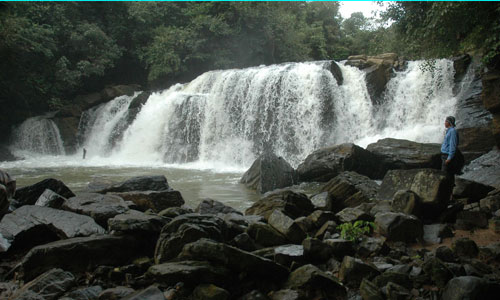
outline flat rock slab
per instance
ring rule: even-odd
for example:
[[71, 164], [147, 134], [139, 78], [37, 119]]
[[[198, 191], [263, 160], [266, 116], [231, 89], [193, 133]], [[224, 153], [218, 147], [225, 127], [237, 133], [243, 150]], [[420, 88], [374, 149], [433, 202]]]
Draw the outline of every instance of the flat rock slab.
[[120, 183], [112, 184], [101, 186], [96, 187], [92, 192], [101, 193], [108, 193], [112, 192], [117, 193], [123, 192], [144, 191], [161, 191], [170, 189], [167, 180], [162, 174], [158, 176], [139, 176], [131, 178], [125, 181]]
[[142, 212], [134, 210], [129, 210], [123, 214], [117, 215], [110, 219], [108, 219], [108, 226], [110, 231], [125, 232], [150, 232], [159, 234], [162, 228], [170, 219], [162, 217], [155, 215], [146, 214]]
[[[0, 224], [0, 234], [10, 243], [6, 249], [0, 249], [0, 252], [9, 250], [10, 246], [19, 243], [31, 246], [31, 247], [44, 242], [43, 232], [48, 234], [45, 242], [50, 242], [55, 235], [60, 239], [64, 239], [76, 237], [89, 236], [95, 234], [104, 234], [105, 230], [90, 217], [66, 211], [57, 210], [52, 208], [28, 205], [19, 208], [12, 213], [5, 215]], [[29, 244], [32, 242], [36, 244]]]
[[145, 255], [150, 255], [143, 246], [143, 242], [140, 237], [124, 236], [102, 235], [101, 236], [83, 237], [74, 238], [58, 241], [35, 247], [28, 252], [19, 264], [19, 276], [25, 280], [29, 280], [53, 268], [60, 268], [74, 272], [81, 272], [86, 271], [101, 265], [117, 266], [131, 263], [132, 260]]
[[61, 207], [65, 210], [92, 217], [97, 223], [104, 227], [107, 226], [107, 220], [119, 214], [124, 213], [129, 210], [128, 206], [122, 198], [114, 195], [104, 195], [96, 193], [82, 193], [77, 196], [69, 198]]
[[128, 192], [114, 193], [112, 194], [118, 196], [127, 201], [131, 201], [137, 206], [139, 210], [144, 211], [150, 209], [157, 213], [165, 209], [173, 207], [178, 207], [182, 206], [185, 202], [180, 192], [172, 189], [157, 191], [136, 191]]

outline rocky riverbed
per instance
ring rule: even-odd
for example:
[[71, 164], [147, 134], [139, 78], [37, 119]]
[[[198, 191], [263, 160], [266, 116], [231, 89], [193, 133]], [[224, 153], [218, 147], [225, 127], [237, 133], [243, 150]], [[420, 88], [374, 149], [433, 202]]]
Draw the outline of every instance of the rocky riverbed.
[[[74, 194], [60, 179], [47, 179], [33, 185], [18, 188], [10, 203], [11, 211], [0, 220], [0, 298], [13, 300], [26, 299], [328, 299], [495, 299], [500, 291], [500, 191], [497, 186], [460, 178], [456, 183], [453, 200], [448, 199], [452, 186], [436, 167], [435, 145], [412, 144], [407, 141], [386, 140], [364, 149], [352, 144], [339, 145], [314, 152], [295, 170], [283, 159], [270, 154], [261, 156], [241, 180], [264, 195], [243, 213], [215, 200], [206, 198], [195, 208], [186, 207], [181, 193], [171, 188], [165, 176], [143, 176], [112, 184], [93, 184], [86, 193]], [[305, 181], [319, 181], [317, 193], [308, 196], [292, 184]], [[499, 151], [493, 150], [488, 157]]]

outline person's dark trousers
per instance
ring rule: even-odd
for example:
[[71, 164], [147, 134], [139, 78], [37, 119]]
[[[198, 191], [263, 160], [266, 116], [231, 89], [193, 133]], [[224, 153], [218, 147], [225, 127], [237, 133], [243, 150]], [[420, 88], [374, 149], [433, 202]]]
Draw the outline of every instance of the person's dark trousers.
[[450, 197], [450, 200], [452, 200], [453, 189], [455, 185], [455, 175], [451, 167], [451, 161], [447, 166], [446, 162], [448, 155], [449, 154], [442, 154], [444, 153], [441, 154], [442, 162], [441, 170], [445, 172], [447, 181], [450, 183], [450, 189], [449, 193]]

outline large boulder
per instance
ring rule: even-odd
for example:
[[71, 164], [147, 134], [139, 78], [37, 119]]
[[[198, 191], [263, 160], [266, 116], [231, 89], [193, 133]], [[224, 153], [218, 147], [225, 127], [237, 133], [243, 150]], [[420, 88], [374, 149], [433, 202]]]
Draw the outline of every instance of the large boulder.
[[37, 300], [53, 300], [57, 299], [76, 284], [76, 279], [74, 275], [59, 268], [55, 268], [48, 271], [27, 283], [13, 294], [9, 299], [14, 300], [30, 299]]
[[311, 181], [326, 182], [333, 178], [344, 171], [353, 171], [367, 176], [371, 178], [382, 178], [384, 174], [381, 171], [378, 157], [370, 152], [358, 146], [350, 143], [343, 144], [317, 150], [307, 156], [303, 163], [298, 166], [297, 171], [300, 181]]
[[19, 207], [25, 205], [34, 205], [39, 198], [44, 192], [47, 188], [58, 194], [66, 198], [70, 198], [76, 195], [61, 181], [56, 179], [49, 178], [35, 184], [23, 187], [17, 189], [14, 198], [16, 200], [14, 204], [15, 207]]
[[104, 234], [105, 230], [100, 226], [90, 217], [73, 213], [50, 208], [26, 205], [5, 216], [0, 223], [0, 234], [8, 241], [7, 248], [0, 246], [0, 252], [4, 252], [11, 248], [30, 248], [34, 246], [59, 239], [64, 239], [82, 236], [89, 236], [95, 234]]
[[135, 259], [146, 255], [151, 255], [151, 249], [144, 247], [141, 237], [105, 235], [85, 237], [79, 237], [53, 242], [35, 247], [26, 254], [18, 266], [19, 276], [25, 280], [30, 280], [48, 270], [55, 268], [59, 268], [76, 273], [91, 270], [96, 267], [102, 265], [115, 266], [129, 264]]
[[387, 213], [379, 213], [375, 216], [375, 220], [376, 230], [381, 234], [391, 241], [400, 241], [409, 243], [422, 240], [424, 231], [422, 222], [414, 216], [401, 213], [385, 212]]
[[441, 169], [440, 145], [432, 143], [420, 143], [407, 140], [388, 138], [379, 140], [375, 143], [368, 145], [366, 149], [379, 157], [384, 175], [387, 170], [398, 169], [405, 169], [428, 168]]
[[279, 210], [275, 210], [270, 216], [268, 220], [269, 225], [270, 225], [275, 229], [282, 234], [287, 237], [287, 239], [294, 243], [300, 244], [306, 236], [306, 234], [298, 224], [294, 222], [294, 220], [289, 217], [285, 214]]
[[473, 276], [460, 276], [452, 279], [447, 283], [443, 291], [442, 298], [440, 298], [444, 300], [467, 299], [477, 299], [490, 300], [497, 299], [498, 295], [500, 292], [500, 285], [497, 283], [492, 283], [482, 278]]
[[211, 199], [203, 199], [200, 203], [195, 209], [195, 212], [202, 214], [212, 214], [216, 215], [220, 214], [224, 215], [229, 214], [233, 214], [242, 215], [242, 213], [231, 207], [224, 204], [224, 203]]
[[[322, 271], [314, 265], [308, 264], [297, 269], [291, 273], [285, 285], [285, 288], [298, 291], [305, 299], [347, 299], [347, 290], [339, 281], [336, 277], [330, 275]], [[281, 298], [285, 300], [290, 298]]]
[[343, 283], [350, 287], [357, 288], [360, 286], [361, 282], [364, 278], [371, 279], [380, 274], [380, 271], [374, 266], [370, 264], [364, 262], [360, 259], [348, 256], [344, 256], [343, 260], [340, 268], [338, 277]]
[[473, 181], [498, 188], [500, 188], [500, 151], [497, 147], [486, 154], [472, 161], [469, 165], [464, 168], [464, 173], [461, 178]]
[[493, 191], [495, 189], [491, 186], [482, 184], [474, 181], [461, 178], [456, 178], [455, 182], [455, 186], [453, 192], [454, 197], [458, 199], [461, 198], [467, 198], [469, 203], [473, 202], [477, 202], [487, 196], [489, 192]]
[[107, 185], [101, 186], [91, 190], [92, 192], [99, 193], [122, 193], [126, 192], [149, 191], [159, 191], [170, 190], [167, 179], [162, 175], [158, 175], [154, 176], [139, 176], [131, 178], [123, 182]]
[[246, 215], [258, 215], [262, 216], [267, 220], [274, 210], [278, 209], [291, 218], [295, 219], [301, 216], [308, 216], [314, 209], [313, 204], [305, 194], [299, 193], [289, 190], [283, 190], [267, 195], [256, 202], [249, 208], [245, 212]]
[[109, 193], [119, 197], [126, 201], [130, 201], [134, 203], [137, 209], [144, 211], [151, 209], [153, 211], [157, 213], [171, 207], [179, 207], [185, 204], [183, 197], [180, 192], [172, 189], [166, 189], [159, 191], [134, 191], [114, 193]]
[[139, 234], [152, 234], [157, 237], [160, 233], [163, 226], [167, 224], [170, 219], [161, 217], [156, 215], [146, 214], [142, 212], [134, 210], [129, 210], [122, 214], [117, 215], [112, 218], [108, 219], [108, 226], [109, 230], [122, 233]]
[[449, 201], [452, 187], [450, 182], [446, 179], [446, 175], [442, 171], [431, 169], [414, 169], [412, 170], [392, 170], [388, 171], [381, 184], [377, 197], [379, 200], [392, 201], [396, 193], [401, 190], [410, 190], [416, 193], [421, 200], [423, 216], [429, 218], [435, 218], [445, 209]]
[[281, 157], [276, 156], [274, 153], [265, 153], [255, 160], [251, 167], [243, 175], [240, 182], [244, 184], [249, 188], [257, 190], [259, 193], [263, 193], [277, 189], [287, 187], [292, 185], [297, 182], [295, 172], [292, 166]]
[[374, 181], [367, 177], [353, 172], [342, 172], [323, 186], [320, 192], [327, 192], [329, 197], [326, 209], [332, 211], [337, 212], [347, 207], [355, 207], [363, 203], [367, 203], [373, 201], [376, 197], [379, 186]]
[[83, 193], [74, 197], [68, 198], [66, 202], [62, 205], [62, 209], [80, 214], [86, 215], [91, 217], [99, 224], [106, 228], [108, 219], [120, 214], [124, 213], [130, 209], [122, 198], [114, 195], [104, 195], [96, 193]]
[[460, 137], [459, 148], [464, 155], [466, 165], [471, 162], [471, 161], [487, 153], [493, 149], [495, 145], [494, 137], [490, 126], [484, 126], [481, 127], [458, 128], [457, 131]]

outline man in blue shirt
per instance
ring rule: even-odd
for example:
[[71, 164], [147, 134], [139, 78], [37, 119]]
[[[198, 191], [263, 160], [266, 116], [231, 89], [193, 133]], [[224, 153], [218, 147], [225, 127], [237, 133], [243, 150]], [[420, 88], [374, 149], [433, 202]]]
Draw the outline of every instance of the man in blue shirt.
[[455, 182], [454, 171], [451, 164], [452, 160], [455, 156], [459, 142], [458, 132], [455, 129], [455, 118], [452, 116], [447, 116], [445, 122], [446, 133], [441, 147], [442, 167], [442, 171], [445, 171], [448, 179], [451, 183], [453, 188]]

